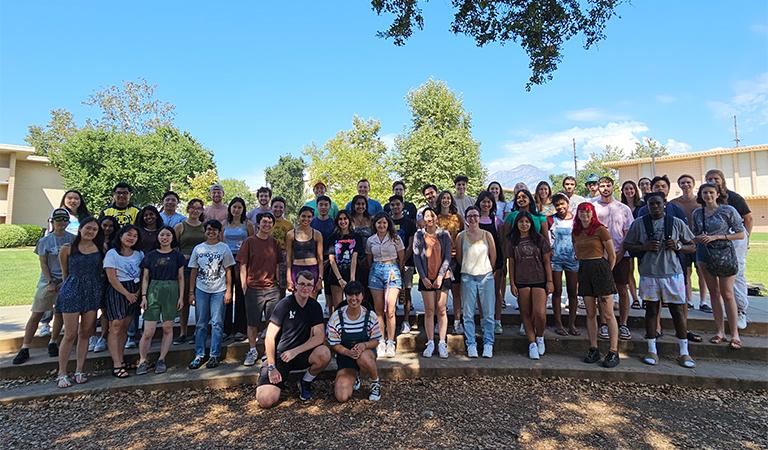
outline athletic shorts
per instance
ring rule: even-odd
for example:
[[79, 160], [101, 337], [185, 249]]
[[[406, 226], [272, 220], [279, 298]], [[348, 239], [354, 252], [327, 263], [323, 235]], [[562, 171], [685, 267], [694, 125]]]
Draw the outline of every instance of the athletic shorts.
[[[269, 321], [269, 317], [280, 299], [280, 292], [279, 287], [275, 286], [271, 288], [247, 288], [245, 294], [245, 306], [247, 326], [254, 327], [258, 327], [261, 323]], [[264, 320], [261, 319], [264, 315]]]
[[578, 296], [597, 297], [611, 295], [617, 293], [617, 291], [608, 261], [604, 258], [596, 259], [583, 260], [579, 262], [578, 283]]
[[144, 321], [155, 321], [159, 320], [168, 321], [172, 321], [178, 316], [177, 303], [179, 296], [179, 288], [177, 280], [151, 280], [147, 292], [147, 307], [144, 312]]
[[579, 261], [574, 259], [565, 260], [556, 259], [552, 259], [551, 263], [552, 271], [557, 272], [567, 271], [570, 272], [579, 272]]
[[515, 285], [518, 289], [529, 288], [533, 289], [534, 288], [538, 288], [546, 290], [546, 282], [544, 283], [515, 283]]
[[[309, 357], [314, 349], [310, 349], [298, 355], [288, 363], [283, 362], [278, 353], [275, 364], [275, 369], [281, 374], [282, 381], [275, 386], [279, 387], [280, 389], [284, 389], [284, 384], [288, 376], [291, 371], [306, 370], [312, 365], [309, 362]], [[274, 385], [269, 379], [268, 365], [265, 359], [262, 365], [258, 385]]]
[[415, 271], [415, 266], [404, 266], [402, 274], [402, 289], [411, 289], [413, 285], [413, 278]]
[[657, 278], [640, 276], [639, 290], [639, 294], [643, 301], [653, 302], [662, 301], [666, 304], [685, 304], [686, 292], [683, 274], [677, 274], [664, 278]]
[[56, 300], [58, 296], [58, 290], [48, 291], [48, 282], [44, 280], [40, 280], [38, 283], [31, 308], [31, 312], [36, 313], [44, 313], [53, 309]]
[[374, 262], [369, 273], [368, 284], [369, 289], [384, 290], [387, 288], [396, 288], [400, 289], [402, 286], [402, 281], [399, 266], [394, 263], [386, 263]]
[[[358, 365], [356, 360], [350, 357], [336, 353], [337, 370], [346, 369], [353, 369], [358, 372], [360, 371], [359, 365]], [[375, 359], [377, 354], [376, 349], [373, 349], [374, 357]]]
[[443, 278], [440, 289], [433, 288], [429, 289], [425, 287], [421, 278], [419, 279], [418, 286], [418, 291], [423, 292], [430, 292], [443, 291], [452, 290], [453, 281], [447, 276]]
[[626, 285], [629, 283], [630, 269], [630, 257], [624, 257], [619, 261], [618, 261], [614, 267], [612, 272], [613, 280], [616, 285]]

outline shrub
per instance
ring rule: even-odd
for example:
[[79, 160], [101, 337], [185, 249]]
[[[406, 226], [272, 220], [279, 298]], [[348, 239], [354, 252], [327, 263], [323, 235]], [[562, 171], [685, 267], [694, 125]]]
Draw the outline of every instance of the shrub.
[[28, 235], [24, 228], [20, 226], [11, 224], [0, 224], [0, 248], [8, 248], [24, 246], [27, 240]]
[[24, 229], [27, 235], [27, 239], [23, 245], [28, 246], [35, 246], [40, 238], [43, 236], [44, 230], [43, 228], [37, 225], [31, 224], [19, 224], [18, 226]]

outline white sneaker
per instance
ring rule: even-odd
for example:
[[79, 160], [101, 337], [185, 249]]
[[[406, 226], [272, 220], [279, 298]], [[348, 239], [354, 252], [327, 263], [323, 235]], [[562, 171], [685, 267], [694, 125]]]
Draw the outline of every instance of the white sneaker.
[[249, 367], [255, 365], [256, 361], [258, 357], [258, 353], [256, 349], [249, 349], [248, 353], [246, 355], [243, 365]]
[[98, 337], [95, 343], [93, 352], [98, 353], [104, 351], [107, 349], [107, 345], [106, 340], [102, 337]]
[[401, 334], [410, 334], [411, 332], [411, 325], [409, 322], [405, 321], [402, 323], [401, 330]]
[[542, 337], [536, 337], [536, 343], [538, 351], [538, 353], [540, 356], [545, 354], [545, 345], [544, 338]]
[[537, 343], [530, 343], [529, 346], [529, 358], [533, 360], [538, 360], [540, 359], [540, 355]]
[[449, 354], [448, 355], [448, 350], [447, 343], [445, 342], [439, 342], [438, 347], [439, 358], [448, 358]]
[[738, 312], [738, 316], [737, 325], [738, 329], [745, 329], [747, 326], [747, 317], [745, 312], [740, 311]]
[[130, 338], [127, 338], [124, 348], [127, 349], [136, 348], [137, 346], [137, 344], [134, 338], [128, 337]]
[[380, 340], [378, 345], [377, 348], [377, 353], [378, 357], [384, 357], [386, 352], [386, 343], [384, 339]]
[[386, 357], [391, 358], [395, 357], [396, 353], [395, 341], [390, 341], [386, 343], [385, 353]]
[[499, 335], [503, 334], [503, 328], [500, 320], [496, 320], [494, 326], [494, 334]]
[[95, 344], [97, 340], [97, 337], [95, 336], [91, 336], [88, 341], [88, 352], [93, 352], [95, 348]]
[[464, 334], [465, 331], [461, 320], [455, 320], [454, 323], [454, 333], [460, 335]]
[[483, 351], [483, 358], [492, 358], [493, 356], [493, 345], [491, 344], [484, 344]]
[[431, 340], [427, 342], [426, 347], [422, 354], [423, 357], [427, 358], [431, 358], [433, 355], [435, 348], [434, 342], [435, 341]]
[[38, 336], [45, 337], [50, 336], [51, 334], [51, 329], [50, 325], [46, 324], [40, 329]]
[[526, 333], [524, 324], [522, 322], [521, 324], [518, 333], [521, 336], [525, 336]]
[[476, 345], [469, 345], [467, 348], [467, 356], [470, 358], [476, 358], [478, 357], [478, 353]]

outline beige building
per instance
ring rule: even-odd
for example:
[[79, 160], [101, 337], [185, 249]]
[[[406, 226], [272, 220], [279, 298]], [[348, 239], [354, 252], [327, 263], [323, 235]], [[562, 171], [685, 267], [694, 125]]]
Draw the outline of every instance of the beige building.
[[[727, 148], [717, 148], [706, 151], [678, 154], [655, 158], [655, 175], [668, 175], [672, 184], [670, 198], [678, 197], [682, 193], [676, 183], [677, 178], [684, 173], [694, 177], [698, 187], [703, 181], [707, 170], [715, 168], [723, 171], [728, 189], [737, 192], [743, 196], [751, 209], [754, 222], [754, 231], [768, 232], [768, 145]], [[619, 180], [637, 180], [642, 177], [654, 178], [653, 161], [649, 158], [636, 159], [606, 163], [605, 166], [619, 170]]]
[[34, 224], [42, 226], [46, 226], [48, 218], [53, 208], [58, 207], [64, 192], [63, 181], [57, 170], [50, 165], [47, 157], [35, 155], [34, 147], [6, 144], [0, 144], [0, 223], [25, 224]]

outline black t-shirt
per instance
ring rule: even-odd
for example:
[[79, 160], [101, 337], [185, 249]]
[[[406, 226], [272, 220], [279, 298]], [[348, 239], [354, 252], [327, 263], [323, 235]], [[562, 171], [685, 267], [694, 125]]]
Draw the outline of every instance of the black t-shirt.
[[728, 190], [727, 203], [731, 206], [735, 208], [742, 218], [746, 215], [752, 213], [747, 203], [743, 197], [739, 194], [733, 191]]
[[278, 302], [270, 318], [270, 322], [282, 327], [276, 338], [277, 345], [276, 350], [278, 355], [283, 352], [290, 349], [295, 348], [307, 342], [311, 335], [311, 328], [319, 324], [323, 324], [324, 320], [322, 308], [315, 299], [309, 298], [303, 308], [299, 306], [293, 293]]
[[[403, 215], [412, 219], [415, 220], [417, 215], [417, 208], [413, 203], [406, 201], [404, 205], [403, 211]], [[391, 208], [388, 202], [383, 208], [386, 213], [391, 215]]]
[[149, 269], [150, 280], [176, 280], [178, 275], [178, 269], [186, 266], [186, 260], [179, 250], [175, 249], [168, 253], [161, 253], [157, 250], [153, 250], [145, 255], [141, 263], [141, 269]]
[[352, 254], [355, 252], [365, 255], [365, 246], [359, 236], [350, 233], [342, 237], [335, 233], [333, 233], [329, 240], [328, 254], [333, 254], [335, 258], [336, 263], [340, 268], [349, 269], [352, 263]]
[[[395, 229], [404, 245], [408, 246], [411, 238], [414, 236], [417, 230], [417, 226], [415, 220], [409, 218], [404, 215], [401, 219], [392, 219], [394, 223]], [[405, 266], [414, 266], [412, 251], [410, 257], [405, 262]]]

